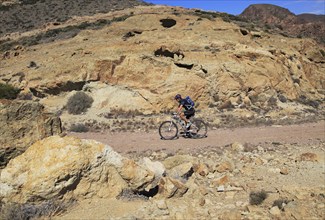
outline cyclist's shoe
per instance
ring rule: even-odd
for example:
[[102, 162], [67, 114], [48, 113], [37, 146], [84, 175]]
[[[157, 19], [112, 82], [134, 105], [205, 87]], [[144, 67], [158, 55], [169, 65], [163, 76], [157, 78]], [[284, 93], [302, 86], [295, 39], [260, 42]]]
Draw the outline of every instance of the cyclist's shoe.
[[185, 137], [187, 138], [191, 138], [192, 136], [190, 132], [186, 132]]

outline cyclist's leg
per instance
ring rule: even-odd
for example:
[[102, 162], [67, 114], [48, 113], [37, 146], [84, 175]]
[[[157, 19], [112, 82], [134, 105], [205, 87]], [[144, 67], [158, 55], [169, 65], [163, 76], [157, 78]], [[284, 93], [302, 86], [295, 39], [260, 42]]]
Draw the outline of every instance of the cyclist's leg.
[[189, 119], [188, 121], [186, 114], [186, 111], [180, 113], [180, 118], [186, 123], [188, 123]]
[[187, 133], [190, 134], [189, 132], [191, 128], [192, 123], [190, 119], [191, 118], [195, 115], [195, 109], [190, 109], [192, 110], [187, 110], [185, 115], [186, 115], [187, 120], [188, 118], [188, 123], [186, 125]]

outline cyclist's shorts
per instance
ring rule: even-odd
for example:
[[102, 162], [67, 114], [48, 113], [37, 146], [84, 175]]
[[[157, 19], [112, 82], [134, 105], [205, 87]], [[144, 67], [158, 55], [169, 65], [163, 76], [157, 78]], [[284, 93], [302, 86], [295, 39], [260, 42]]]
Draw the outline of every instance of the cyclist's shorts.
[[186, 111], [185, 109], [184, 114], [186, 117], [188, 119], [193, 116], [195, 115], [195, 109], [191, 108], [193, 109], [187, 110]]

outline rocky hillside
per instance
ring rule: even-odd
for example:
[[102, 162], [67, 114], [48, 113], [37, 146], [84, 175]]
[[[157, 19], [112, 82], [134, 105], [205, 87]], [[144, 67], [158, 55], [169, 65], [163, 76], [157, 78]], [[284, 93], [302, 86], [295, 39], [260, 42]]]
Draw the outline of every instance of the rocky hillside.
[[[291, 38], [266, 32], [261, 29], [252, 31], [249, 23], [237, 25], [237, 17], [228, 17], [224, 14], [159, 6], [137, 6], [137, 7], [109, 13], [70, 19], [65, 23], [11, 36], [9, 40], [3, 38], [0, 77], [2, 82], [16, 86], [40, 101], [50, 111], [62, 113], [63, 124], [67, 128], [73, 123], [86, 121], [88, 126], [98, 127], [101, 122], [106, 123], [115, 114], [121, 115], [128, 112], [134, 112], [147, 115], [158, 114], [173, 110], [175, 106], [173, 98], [176, 93], [192, 96], [199, 110], [208, 112], [206, 119], [211, 125], [220, 126], [220, 122], [215, 116], [222, 111], [226, 110], [238, 115], [242, 124], [250, 124], [259, 121], [296, 117], [305, 118], [310, 115], [321, 116], [324, 109], [325, 79], [325, 47], [310, 39]], [[78, 116], [67, 114], [64, 107], [69, 97], [79, 90], [83, 90], [94, 99], [91, 107], [86, 114]], [[222, 116], [226, 125], [235, 120]], [[118, 124], [106, 126], [119, 128], [122, 124]]]
[[50, 0], [19, 0], [15, 1], [0, 1], [0, 36], [2, 36], [14, 32], [22, 32], [44, 27], [50, 24], [58, 25], [73, 17], [84, 16], [89, 16], [100, 13], [106, 13], [110, 11], [120, 10], [138, 5], [147, 5], [143, 1], [135, 0], [90, 0], [92, 1], [78, 0], [71, 1], [57, 0], [54, 1]]
[[240, 16], [250, 21], [255, 22], [259, 24], [263, 24], [267, 26], [267, 28], [276, 28], [289, 35], [302, 38], [303, 37], [309, 37], [314, 39], [321, 43], [325, 44], [325, 15], [320, 15], [306, 14], [296, 15], [291, 12], [287, 9], [275, 5], [265, 4], [254, 4], [245, 9]]

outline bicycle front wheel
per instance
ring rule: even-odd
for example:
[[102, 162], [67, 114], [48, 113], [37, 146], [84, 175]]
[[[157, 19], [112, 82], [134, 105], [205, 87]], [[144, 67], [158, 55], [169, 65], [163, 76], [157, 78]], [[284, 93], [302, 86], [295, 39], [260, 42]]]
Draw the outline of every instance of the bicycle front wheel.
[[162, 139], [169, 140], [171, 140], [177, 137], [178, 132], [178, 128], [176, 124], [172, 121], [165, 121], [160, 125], [159, 129], [159, 133]]
[[193, 121], [190, 129], [190, 133], [193, 138], [202, 138], [207, 137], [207, 127], [206, 123], [199, 119], [197, 119]]

